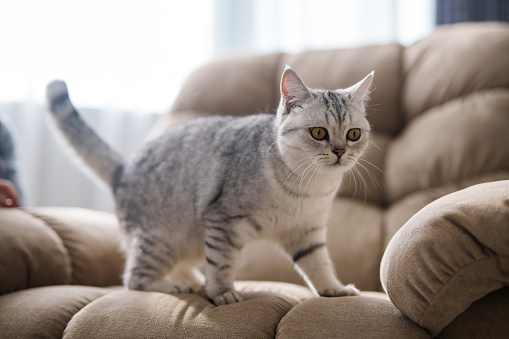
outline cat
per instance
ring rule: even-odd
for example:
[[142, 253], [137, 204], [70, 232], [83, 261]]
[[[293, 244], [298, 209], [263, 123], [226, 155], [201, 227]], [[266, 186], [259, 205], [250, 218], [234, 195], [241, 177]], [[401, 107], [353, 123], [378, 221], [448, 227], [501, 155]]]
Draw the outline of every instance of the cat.
[[[65, 82], [57, 80], [47, 85], [48, 110], [60, 131], [87, 166], [112, 189], [116, 205], [116, 212], [125, 237], [126, 266], [123, 278], [125, 287], [129, 289], [170, 293], [187, 293], [204, 284], [208, 298], [217, 306], [241, 301], [243, 297], [234, 289], [235, 269], [239, 253], [245, 244], [257, 238], [272, 239], [283, 248], [311, 289], [319, 296], [357, 296], [360, 291], [351, 284], [345, 286], [337, 279], [326, 246], [326, 223], [332, 203], [340, 186], [343, 175], [355, 165], [369, 145], [370, 127], [365, 115], [365, 108], [369, 95], [374, 72], [347, 89], [329, 90], [308, 88], [293, 69], [286, 65], [280, 81], [281, 98], [276, 114], [260, 114], [242, 117], [219, 116], [195, 119], [171, 128], [159, 137], [144, 144], [128, 161], [114, 151], [84, 122], [71, 102]], [[205, 262], [204, 276], [195, 268]]]

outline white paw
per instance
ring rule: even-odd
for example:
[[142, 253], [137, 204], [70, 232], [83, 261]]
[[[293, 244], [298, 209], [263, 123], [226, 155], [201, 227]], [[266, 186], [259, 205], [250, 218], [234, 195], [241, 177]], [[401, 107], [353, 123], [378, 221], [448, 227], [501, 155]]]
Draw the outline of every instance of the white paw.
[[227, 292], [221, 295], [212, 298], [213, 301], [216, 306], [225, 305], [234, 303], [242, 301], [242, 299], [239, 293], [234, 291], [230, 291], [232, 292]]
[[330, 288], [319, 291], [319, 295], [325, 297], [333, 297], [354, 296], [358, 296], [360, 295], [360, 291], [352, 284], [348, 284], [348, 285], [340, 287], [341, 288]]

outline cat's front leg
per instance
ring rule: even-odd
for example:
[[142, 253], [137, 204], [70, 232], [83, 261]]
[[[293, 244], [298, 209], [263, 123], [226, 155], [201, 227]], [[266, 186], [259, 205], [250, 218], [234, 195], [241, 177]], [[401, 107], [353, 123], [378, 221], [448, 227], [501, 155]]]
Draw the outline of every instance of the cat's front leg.
[[205, 229], [205, 246], [206, 264], [205, 268], [206, 286], [206, 291], [210, 300], [217, 306], [234, 303], [242, 301], [240, 294], [234, 290], [234, 284], [236, 264], [238, 256], [243, 244], [231, 227], [216, 225], [208, 225]]
[[325, 297], [354, 296], [359, 295], [360, 291], [351, 284], [345, 286], [336, 278], [332, 262], [329, 255], [326, 245], [325, 236], [325, 227], [309, 227], [299, 231], [295, 232], [284, 241], [282, 243], [288, 253], [291, 257], [295, 265], [296, 270], [301, 274], [309, 286], [318, 294]]

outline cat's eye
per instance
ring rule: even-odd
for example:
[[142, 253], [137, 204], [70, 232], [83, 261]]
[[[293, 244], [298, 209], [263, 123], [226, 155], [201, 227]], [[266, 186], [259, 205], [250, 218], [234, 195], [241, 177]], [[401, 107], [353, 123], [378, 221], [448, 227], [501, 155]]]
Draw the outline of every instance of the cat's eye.
[[355, 141], [359, 140], [359, 139], [361, 135], [361, 130], [358, 128], [353, 128], [355, 129], [350, 129], [347, 134], [347, 139], [351, 141]]
[[326, 129], [321, 127], [314, 127], [310, 129], [311, 136], [315, 139], [318, 140], [324, 140], [327, 136], [328, 134]]

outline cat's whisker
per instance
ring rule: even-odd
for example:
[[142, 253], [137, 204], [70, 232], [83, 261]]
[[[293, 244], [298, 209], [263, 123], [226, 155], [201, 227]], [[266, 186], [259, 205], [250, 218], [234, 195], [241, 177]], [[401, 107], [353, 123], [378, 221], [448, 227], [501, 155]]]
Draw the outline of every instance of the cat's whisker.
[[309, 193], [310, 184], [314, 175], [318, 169], [320, 165], [315, 165], [315, 168], [308, 181], [308, 184], [306, 189]]
[[371, 94], [376, 88], [373, 88], [371, 89], [365, 93], [354, 102], [357, 103], [361, 102], [365, 100], [365, 98], [369, 98]]
[[360, 158], [359, 159], [359, 160], [364, 162], [370, 165], [376, 169], [385, 177], [386, 177], [387, 172], [386, 172], [382, 170], [378, 167], [372, 163], [367, 160]]
[[378, 144], [372, 140], [370, 140], [370, 145], [372, 145], [376, 148], [381, 152], [382, 152], [382, 151]]
[[354, 184], [354, 193], [352, 198], [355, 199], [355, 198], [357, 194], [357, 181], [354, 174], [356, 174], [352, 171], [349, 171], [348, 174], [353, 178]]
[[303, 172], [301, 178], [300, 177], [299, 190], [299, 195], [302, 191], [301, 192], [302, 187], [302, 184], [305, 179], [305, 178], [309, 173], [311, 171], [310, 168], [312, 168], [314, 164], [311, 162], [312, 163], [308, 166], [306, 168]]
[[367, 199], [367, 195], [371, 193], [370, 192], [366, 182], [358, 168], [354, 167], [353, 169], [359, 176], [361, 182], [364, 187], [364, 204], [366, 203]]
[[[306, 161], [312, 161], [309, 159], [313, 158], [311, 157], [312, 156], [301, 159], [294, 164], [293, 166], [294, 166], [302, 162], [302, 164], [301, 164], [290, 173], [284, 181], [282, 185], [284, 188], [284, 186], [286, 182], [298, 169], [307, 164]], [[298, 179], [298, 176], [297, 177]], [[293, 188], [293, 185], [292, 186]]]
[[[359, 186], [359, 193], [360, 191], [361, 192], [364, 187], [363, 188], [363, 184], [361, 180], [362, 179], [359, 174], [358, 171], [353, 170], [352, 172], [354, 179], [356, 178], [360, 179], [358, 180]], [[356, 195], [354, 196], [357, 196], [357, 185], [356, 188]], [[357, 184], [357, 179], [356, 181], [356, 186]]]
[[321, 183], [321, 178], [323, 175], [324, 171], [323, 170], [324, 166], [322, 163], [319, 167], [318, 178], [318, 184], [320, 187]]
[[268, 153], [270, 149], [277, 141], [277, 140], [275, 141], [271, 144], [267, 150]]
[[367, 174], [370, 179], [371, 179], [372, 183], [379, 187], [381, 190], [382, 188], [380, 184], [375, 176], [367, 167], [360, 163], [357, 163]]
[[372, 107], [382, 106], [380, 105], [382, 104], [377, 103], [379, 104], [370, 104], [365, 106], [366, 110], [370, 110], [379, 112], [380, 110]]
[[[297, 170], [302, 167], [307, 165], [312, 162], [310, 161], [312, 160], [308, 159], [312, 157], [309, 157], [305, 159], [300, 159], [306, 161], [300, 161], [298, 162], [302, 162], [285, 180], [283, 183], [282, 190], [284, 186], [284, 185], [289, 178], [293, 175], [294, 175]], [[303, 171], [297, 175], [293, 181], [292, 185], [291, 185], [289, 189], [291, 192], [295, 184], [303, 174], [305, 171], [305, 170]]]

